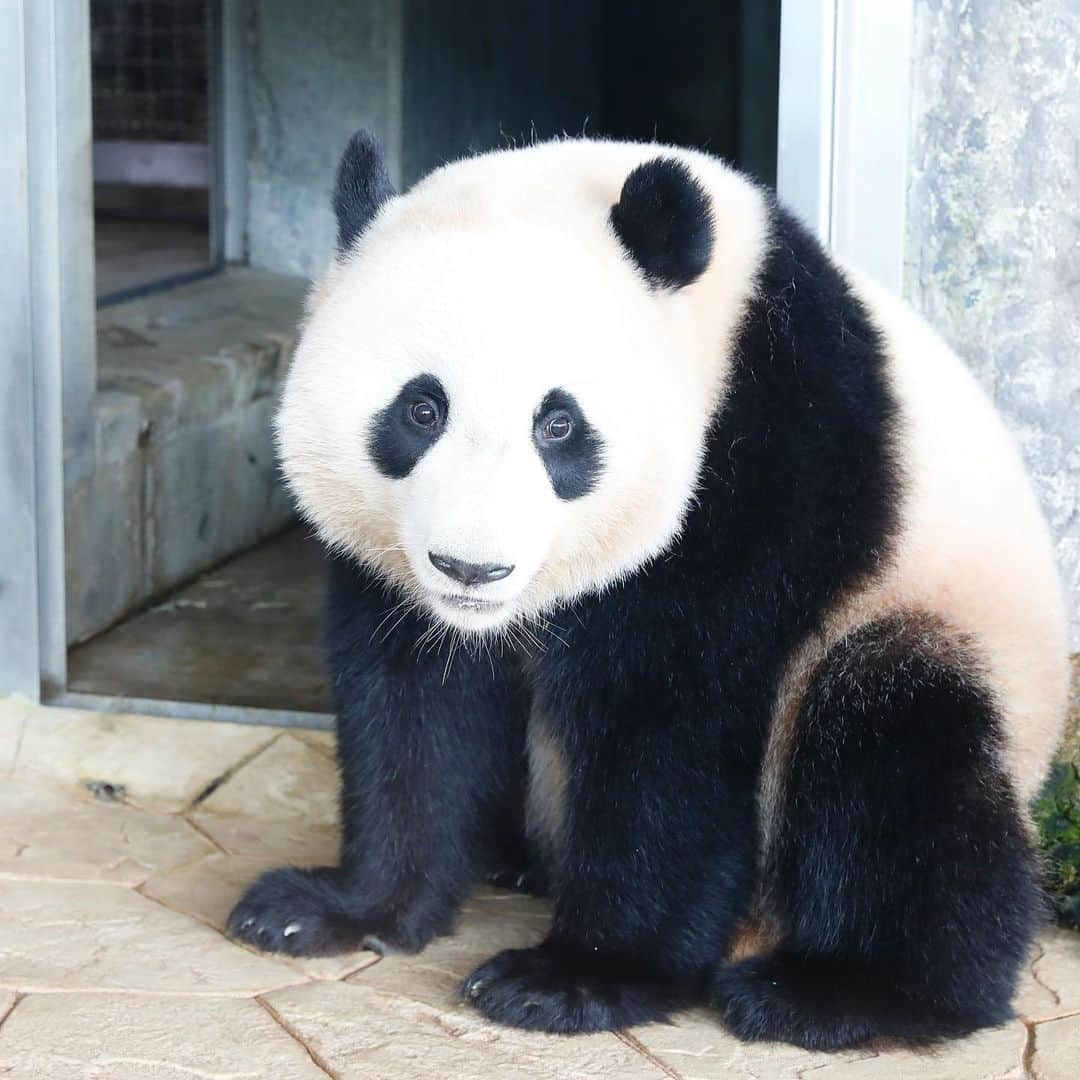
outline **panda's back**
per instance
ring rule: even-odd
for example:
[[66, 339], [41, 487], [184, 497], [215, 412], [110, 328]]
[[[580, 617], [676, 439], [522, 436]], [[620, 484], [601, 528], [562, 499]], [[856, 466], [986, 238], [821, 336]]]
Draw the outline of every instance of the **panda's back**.
[[1015, 777], [1024, 796], [1034, 795], [1058, 739], [1066, 705], [1068, 677], [1064, 608], [1049, 533], [1014, 438], [965, 364], [913, 310], [855, 270], [843, 272], [884, 336], [889, 378], [898, 404], [902, 503], [890, 565], [839, 621], [845, 631], [866, 618], [906, 611], [931, 614], [967, 639], [998, 699]]
[[[790, 711], [815, 664], [839, 638], [872, 620], [896, 616], [932, 617], [963, 637], [996, 693], [1013, 757], [1013, 772], [1026, 795], [1041, 782], [1066, 710], [1067, 671], [1063, 605], [1048, 533], [1014, 440], [964, 364], [909, 307], [854, 270], [838, 269], [883, 337], [885, 380], [897, 407], [899, 481], [888, 558], [879, 573], [861, 575], [822, 621], [821, 631], [794, 649], [774, 713]], [[410, 228], [418, 232], [463, 224], [490, 230], [525, 221], [566, 240], [567, 253], [590, 250], [607, 259], [613, 240], [604, 210], [618, 200], [623, 181], [632, 168], [661, 154], [682, 160], [711, 196], [717, 255], [694, 286], [660, 301], [678, 334], [689, 324], [700, 345], [691, 360], [686, 416], [707, 416], [731, 403], [731, 368], [748, 318], [780, 318], [793, 300], [813, 293], [835, 266], [792, 219], [778, 210], [766, 193], [713, 157], [696, 151], [660, 145], [569, 139], [464, 159], [432, 173], [372, 228]], [[805, 271], [795, 253], [775, 259], [777, 244], [798, 247], [817, 267], [801, 284], [792, 276]], [[721, 466], [747, 456], [749, 441], [723, 447]], [[770, 265], [781, 277], [762, 286]], [[761, 296], [762, 287], [778, 289], [777, 297]]]

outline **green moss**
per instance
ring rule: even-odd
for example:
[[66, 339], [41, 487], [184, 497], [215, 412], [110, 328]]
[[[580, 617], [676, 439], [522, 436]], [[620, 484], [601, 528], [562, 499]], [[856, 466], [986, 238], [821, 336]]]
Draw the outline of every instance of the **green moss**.
[[1080, 930], [1080, 774], [1074, 764], [1066, 760], [1058, 760], [1045, 787], [1032, 809], [1047, 863], [1047, 889], [1059, 922]]

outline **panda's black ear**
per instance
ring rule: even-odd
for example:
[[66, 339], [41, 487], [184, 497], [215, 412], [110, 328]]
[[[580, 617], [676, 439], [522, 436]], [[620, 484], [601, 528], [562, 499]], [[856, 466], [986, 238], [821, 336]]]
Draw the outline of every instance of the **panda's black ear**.
[[382, 205], [394, 196], [395, 192], [384, 162], [381, 146], [376, 138], [365, 130], [359, 130], [352, 136], [341, 158], [332, 202], [338, 225], [338, 251], [344, 253], [366, 228]]
[[610, 221], [621, 243], [654, 288], [677, 289], [692, 283], [706, 270], [710, 260], [714, 238], [711, 202], [705, 190], [682, 162], [668, 157], [658, 157], [635, 168], [625, 180], [618, 203], [611, 208]]

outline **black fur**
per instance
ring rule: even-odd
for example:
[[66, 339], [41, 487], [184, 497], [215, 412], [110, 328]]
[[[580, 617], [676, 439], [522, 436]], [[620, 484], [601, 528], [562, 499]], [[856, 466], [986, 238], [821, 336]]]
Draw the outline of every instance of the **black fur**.
[[710, 200], [704, 189], [683, 163], [671, 158], [660, 157], [636, 167], [626, 179], [617, 204], [611, 208], [610, 219], [619, 240], [653, 287], [676, 289], [694, 282], [707, 269], [713, 248], [713, 224]]
[[[449, 413], [449, 402], [441, 384], [434, 375], [423, 374], [406, 383], [392, 402], [373, 417], [368, 436], [368, 450], [379, 471], [388, 478], [401, 479], [410, 473], [420, 459], [440, 437], [445, 428]], [[430, 429], [419, 427], [410, 420], [409, 411], [411, 405], [423, 399], [431, 401], [439, 410], [439, 422]]]
[[520, 865], [524, 734], [531, 705], [569, 760], [565, 830], [541, 871], [556, 905], [551, 935], [539, 948], [499, 954], [466, 981], [463, 994], [494, 1021], [559, 1032], [612, 1028], [656, 1018], [711, 993], [731, 1029], [745, 1036], [838, 1047], [884, 1034], [931, 1038], [1001, 1021], [1033, 920], [1031, 872], [1014, 800], [996, 764], [993, 702], [947, 658], [876, 630], [839, 647], [813, 684], [798, 726], [792, 781], [770, 870], [770, 895], [789, 925], [777, 954], [722, 968], [735, 929], [748, 914], [757, 883], [760, 827], [755, 796], [776, 688], [786, 661], [837, 598], [875, 572], [889, 547], [903, 485], [893, 447], [896, 418], [878, 333], [817, 244], [788, 214], [773, 210], [774, 241], [740, 337], [729, 392], [709, 435], [699, 489], [679, 538], [665, 555], [603, 594], [584, 597], [554, 617], [559, 633], [526, 658], [416, 653], [422, 619], [397, 612], [367, 572], [340, 562], [332, 584], [332, 653], [344, 788], [345, 839], [341, 870], [275, 872], [253, 886], [230, 920], [230, 933], [269, 948], [295, 953], [345, 948], [373, 934], [383, 946], [415, 949], [447, 928], [472, 879]]
[[332, 202], [338, 225], [338, 248], [343, 254], [365, 230], [380, 208], [396, 194], [389, 177], [378, 140], [368, 132], [359, 129], [352, 137], [340, 161]]
[[1001, 770], [1001, 737], [994, 701], [980, 682], [975, 661], [940, 627], [922, 617], [892, 618], [862, 627], [828, 654], [797, 717], [776, 834], [765, 877], [787, 935], [774, 956], [744, 961], [720, 972], [716, 987], [727, 1027], [746, 1039], [783, 1039], [813, 1049], [836, 1049], [879, 1037], [921, 1041], [959, 1035], [1010, 1019], [1014, 986], [1040, 913], [1032, 853], [1009, 778]]
[[501, 664], [460, 649], [451, 664], [438, 651], [417, 649], [416, 641], [428, 627], [427, 620], [399, 602], [372, 574], [340, 558], [331, 561], [329, 617], [330, 664], [337, 715], [344, 834], [340, 867], [309, 871], [286, 868], [264, 874], [230, 915], [228, 933], [263, 949], [297, 955], [338, 953], [366, 943], [380, 952], [413, 952], [450, 928], [457, 908], [477, 878], [526, 861], [521, 846], [525, 770], [524, 743], [528, 700], [518, 663], [511, 658]]
[[[534, 439], [555, 493], [564, 501], [579, 498], [593, 489], [602, 469], [603, 440], [587, 420], [574, 396], [561, 389], [552, 389], [545, 397], [534, 417]], [[547, 417], [554, 412], [565, 412], [573, 424], [571, 435], [563, 441], [547, 442], [542, 437], [542, 427]]]

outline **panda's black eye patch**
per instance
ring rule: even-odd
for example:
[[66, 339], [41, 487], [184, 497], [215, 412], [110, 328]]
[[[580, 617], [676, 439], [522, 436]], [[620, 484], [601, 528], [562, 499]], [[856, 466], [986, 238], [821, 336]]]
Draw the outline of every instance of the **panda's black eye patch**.
[[406, 383], [392, 402], [373, 417], [368, 437], [368, 448], [375, 465], [382, 474], [393, 479], [401, 479], [407, 476], [426, 451], [437, 441], [445, 428], [448, 415], [448, 400], [441, 384], [435, 376], [424, 373]]
[[569, 500], [579, 498], [593, 489], [601, 472], [603, 443], [595, 429], [589, 424], [575, 398], [565, 390], [551, 389], [544, 398], [534, 416], [534, 441], [556, 494], [560, 499]]

